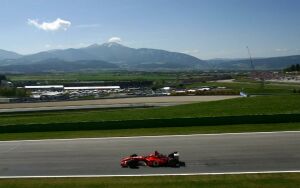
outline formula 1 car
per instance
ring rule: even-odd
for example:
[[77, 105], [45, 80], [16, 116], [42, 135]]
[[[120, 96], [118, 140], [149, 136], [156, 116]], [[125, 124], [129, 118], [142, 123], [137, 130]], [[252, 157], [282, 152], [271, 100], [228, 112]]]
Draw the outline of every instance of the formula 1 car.
[[121, 167], [137, 168], [140, 166], [159, 167], [176, 167], [185, 166], [185, 162], [180, 161], [179, 158], [179, 154], [178, 152], [174, 152], [170, 154], [167, 156], [159, 153], [159, 152], [156, 151], [147, 156], [139, 156], [135, 154], [129, 156], [122, 159], [120, 165], [121, 163]]

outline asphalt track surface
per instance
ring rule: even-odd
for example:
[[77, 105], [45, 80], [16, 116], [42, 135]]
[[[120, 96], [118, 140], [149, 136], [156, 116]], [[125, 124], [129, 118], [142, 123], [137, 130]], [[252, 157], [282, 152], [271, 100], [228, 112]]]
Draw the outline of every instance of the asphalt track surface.
[[0, 113], [19, 112], [44, 111], [59, 110], [85, 109], [110, 108], [116, 108], [151, 107], [155, 107], [168, 106], [191, 103], [213, 101], [237, 98], [241, 96], [164, 96], [162, 97], [143, 97], [125, 98], [107, 99], [89, 100], [67, 101], [51, 102], [29, 103], [16, 103], [0, 104]]
[[172, 106], [182, 104], [187, 104], [185, 103], [145, 103], [143, 104], [116, 104], [96, 105], [88, 105], [68, 106], [62, 106], [54, 107], [56, 106], [46, 107], [32, 107], [20, 108], [0, 109], [0, 113], [4, 113], [23, 112], [50, 111], [72, 110], [76, 110], [93, 109], [108, 109], [127, 108], [138, 108], [157, 107]]
[[[61, 176], [84, 175], [125, 175], [148, 174], [170, 174], [203, 173], [250, 172], [273, 171], [291, 171], [300, 170], [300, 132], [280, 132], [276, 133], [224, 134], [177, 136], [139, 137], [116, 138], [83, 139], [28, 141], [16, 141], [0, 142], [0, 177], [19, 176]], [[179, 151], [181, 155], [181, 160], [186, 162], [186, 167], [177, 168], [161, 167], [157, 168], [143, 167], [136, 169], [120, 168], [119, 162], [122, 157], [135, 153], [145, 155], [155, 150], [165, 153]]]

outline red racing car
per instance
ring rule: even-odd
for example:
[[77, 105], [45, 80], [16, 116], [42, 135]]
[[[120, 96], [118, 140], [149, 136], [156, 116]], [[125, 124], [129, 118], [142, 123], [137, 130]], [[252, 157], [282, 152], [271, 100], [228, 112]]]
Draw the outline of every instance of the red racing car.
[[185, 166], [185, 162], [180, 161], [179, 158], [179, 154], [178, 152], [174, 152], [170, 154], [167, 156], [159, 153], [159, 152], [156, 151], [147, 156], [139, 156], [135, 154], [131, 155], [128, 157], [123, 158], [121, 161], [121, 167], [137, 168], [140, 166], [160, 167], [176, 167]]

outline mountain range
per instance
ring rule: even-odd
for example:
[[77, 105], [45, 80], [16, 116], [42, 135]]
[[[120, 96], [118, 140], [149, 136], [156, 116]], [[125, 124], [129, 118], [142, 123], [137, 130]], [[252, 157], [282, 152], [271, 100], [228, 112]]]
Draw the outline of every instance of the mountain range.
[[0, 62], [1, 60], [10, 59], [16, 59], [22, 57], [22, 55], [18, 54], [17, 53], [4, 50], [1, 50], [0, 48]]
[[192, 69], [196, 68], [199, 69], [206, 69], [208, 66], [206, 62], [192, 56], [186, 54], [162, 50], [142, 48], [140, 49], [129, 48], [118, 43], [110, 42], [112, 43], [105, 43], [101, 45], [95, 44], [84, 48], [74, 49], [73, 48], [61, 50], [53, 50], [41, 52], [35, 54], [20, 56], [22, 55], [14, 56], [12, 52], [10, 56], [0, 57], [0, 72], [38, 72], [61, 71], [71, 71], [91, 69], [93, 70], [98, 69], [102, 70], [113, 69], [132, 69], [136, 70], [153, 69]]
[[[0, 72], [20, 73], [41, 72], [59, 72], [91, 70], [117, 70], [121, 69], [130, 70], [250, 70], [251, 68], [249, 59], [224, 59], [202, 60], [187, 54], [162, 50], [145, 48], [140, 48], [138, 49], [127, 47], [118, 43], [111, 42], [100, 45], [98, 44], [94, 44], [84, 48], [56, 50], [45, 51], [29, 55], [21, 55], [16, 53], [3, 50], [0, 50]], [[253, 62], [256, 70], [269, 70], [282, 69], [294, 64], [300, 63], [300, 55], [292, 56], [254, 59]]]

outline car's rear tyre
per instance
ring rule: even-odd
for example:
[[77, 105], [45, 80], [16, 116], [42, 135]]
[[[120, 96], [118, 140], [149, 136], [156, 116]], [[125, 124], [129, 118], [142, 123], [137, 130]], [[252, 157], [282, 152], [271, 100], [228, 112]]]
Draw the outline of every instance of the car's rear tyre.
[[186, 166], [185, 162], [180, 161], [179, 164], [181, 166], [185, 167]]
[[180, 167], [180, 165], [179, 161], [175, 159], [171, 159], [170, 161], [169, 159], [168, 166], [173, 167]]

